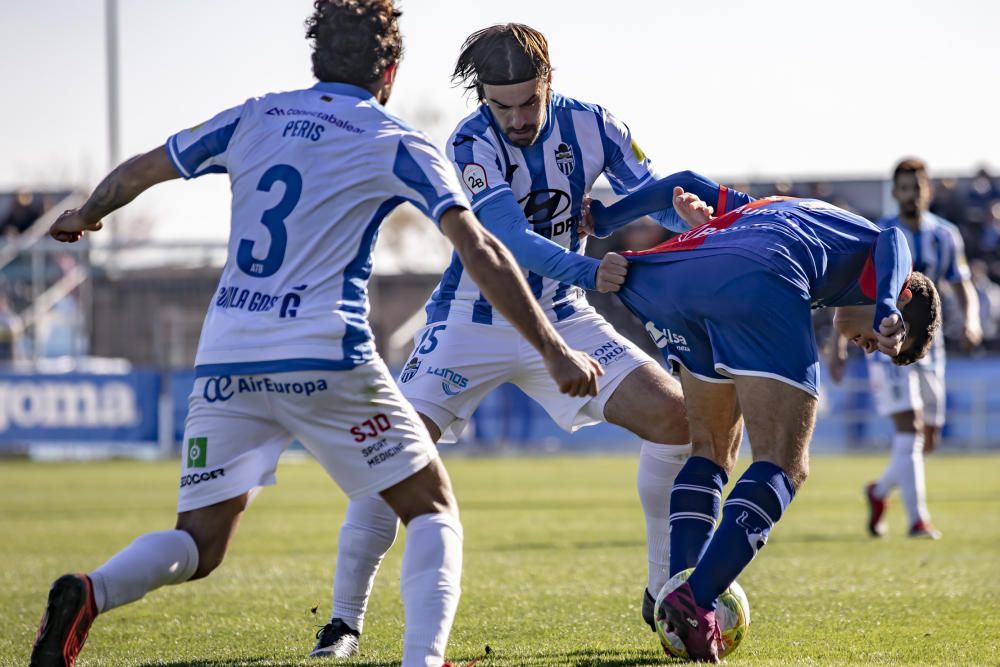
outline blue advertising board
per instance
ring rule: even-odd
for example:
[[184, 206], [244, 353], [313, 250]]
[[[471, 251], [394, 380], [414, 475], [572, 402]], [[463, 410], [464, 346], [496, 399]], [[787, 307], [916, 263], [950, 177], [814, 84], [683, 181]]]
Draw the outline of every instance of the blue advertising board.
[[160, 388], [160, 372], [141, 370], [117, 374], [64, 373], [54, 374], [0, 372], [0, 445], [67, 442], [120, 442], [157, 444], [158, 408]]

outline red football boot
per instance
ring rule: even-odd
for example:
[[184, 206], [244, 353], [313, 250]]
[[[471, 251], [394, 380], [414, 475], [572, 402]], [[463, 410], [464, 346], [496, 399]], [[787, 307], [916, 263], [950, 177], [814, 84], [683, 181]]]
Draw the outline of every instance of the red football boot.
[[909, 530], [909, 537], [914, 538], [937, 540], [941, 538], [942, 536], [941, 532], [935, 529], [930, 523], [920, 519]]
[[879, 498], [875, 493], [876, 484], [874, 482], [869, 484], [865, 488], [865, 495], [869, 510], [869, 517], [867, 527], [870, 534], [874, 537], [884, 537], [887, 532], [887, 528], [883, 520], [885, 511], [887, 506], [887, 500], [883, 498]]
[[96, 607], [91, 579], [84, 574], [67, 574], [56, 580], [50, 590], [46, 609], [41, 621], [31, 655], [30, 667], [73, 667], [86, 640], [90, 628], [98, 612]]
[[699, 607], [695, 600], [689, 583], [685, 582], [671, 593], [662, 602], [660, 608], [668, 623], [668, 629], [676, 634], [681, 640], [691, 660], [719, 663], [719, 652], [722, 646], [722, 638], [714, 610], [709, 610]]

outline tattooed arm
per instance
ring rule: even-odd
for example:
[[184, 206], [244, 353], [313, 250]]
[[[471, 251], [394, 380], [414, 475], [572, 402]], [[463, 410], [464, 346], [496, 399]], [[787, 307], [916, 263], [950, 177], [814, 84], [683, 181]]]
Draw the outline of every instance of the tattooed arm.
[[73, 242], [80, 240], [86, 231], [97, 231], [101, 229], [103, 217], [132, 201], [137, 196], [155, 184], [181, 177], [169, 158], [165, 146], [161, 146], [149, 152], [136, 156], [122, 163], [103, 179], [80, 208], [65, 211], [50, 228], [50, 235], [58, 241]]

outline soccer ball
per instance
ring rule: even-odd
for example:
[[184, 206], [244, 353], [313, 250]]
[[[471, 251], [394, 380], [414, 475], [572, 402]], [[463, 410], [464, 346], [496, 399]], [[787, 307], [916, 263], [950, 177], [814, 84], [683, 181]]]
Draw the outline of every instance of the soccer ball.
[[[745, 637], [750, 626], [750, 607], [746, 594], [740, 585], [735, 581], [719, 596], [716, 613], [724, 644], [720, 648], [720, 658], [724, 658], [735, 650]], [[654, 611], [656, 629], [664, 651], [669, 655], [684, 659], [688, 658], [684, 645], [675, 633], [667, 631], [665, 615], [661, 613], [661, 603], [666, 596], [688, 579], [694, 568], [689, 568], [679, 573], [666, 582], [657, 596]]]

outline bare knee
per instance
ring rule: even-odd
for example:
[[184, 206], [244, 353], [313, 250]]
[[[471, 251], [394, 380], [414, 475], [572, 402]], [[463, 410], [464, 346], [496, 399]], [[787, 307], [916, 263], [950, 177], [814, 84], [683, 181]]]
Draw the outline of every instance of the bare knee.
[[652, 442], [662, 444], [683, 444], [691, 441], [683, 398], [679, 393], [666, 395], [663, 401], [662, 410], [651, 416], [648, 422], [640, 429], [646, 432], [637, 432], [641, 437]]
[[809, 477], [810, 467], [808, 453], [806, 449], [792, 452], [776, 452], [772, 451], [759, 454], [754, 452], [754, 462], [762, 461], [771, 463], [779, 467], [788, 477], [797, 492]]
[[692, 444], [692, 449], [691, 456], [697, 456], [708, 459], [724, 470], [727, 476], [732, 475], [738, 456], [738, 447], [734, 450], [730, 451], [723, 447], [713, 446], [712, 442], [700, 441], [696, 440]]
[[198, 544], [199, 559], [197, 568], [189, 580], [191, 581], [207, 577], [212, 572], [223, 562], [225, 555], [225, 549], [220, 549], [212, 545], [206, 545]]
[[246, 507], [248, 495], [244, 494], [238, 497], [207, 507], [178, 514], [176, 529], [186, 531], [193, 538], [198, 550], [198, 565], [190, 580], [205, 578], [222, 563], [243, 511]]
[[613, 393], [604, 408], [604, 416], [607, 421], [627, 429], [645, 440], [660, 444], [684, 444], [691, 441], [689, 432], [685, 402], [679, 382], [656, 365], [646, 364], [633, 371]]
[[448, 513], [458, 517], [458, 506], [454, 496], [448, 474], [440, 459], [436, 459], [421, 470], [393, 486], [379, 493], [393, 509], [404, 524], [408, 524], [415, 517], [423, 514]]
[[900, 412], [892, 414], [892, 419], [895, 431], [899, 433], [919, 433], [923, 428], [923, 420], [921, 411], [911, 410]]

